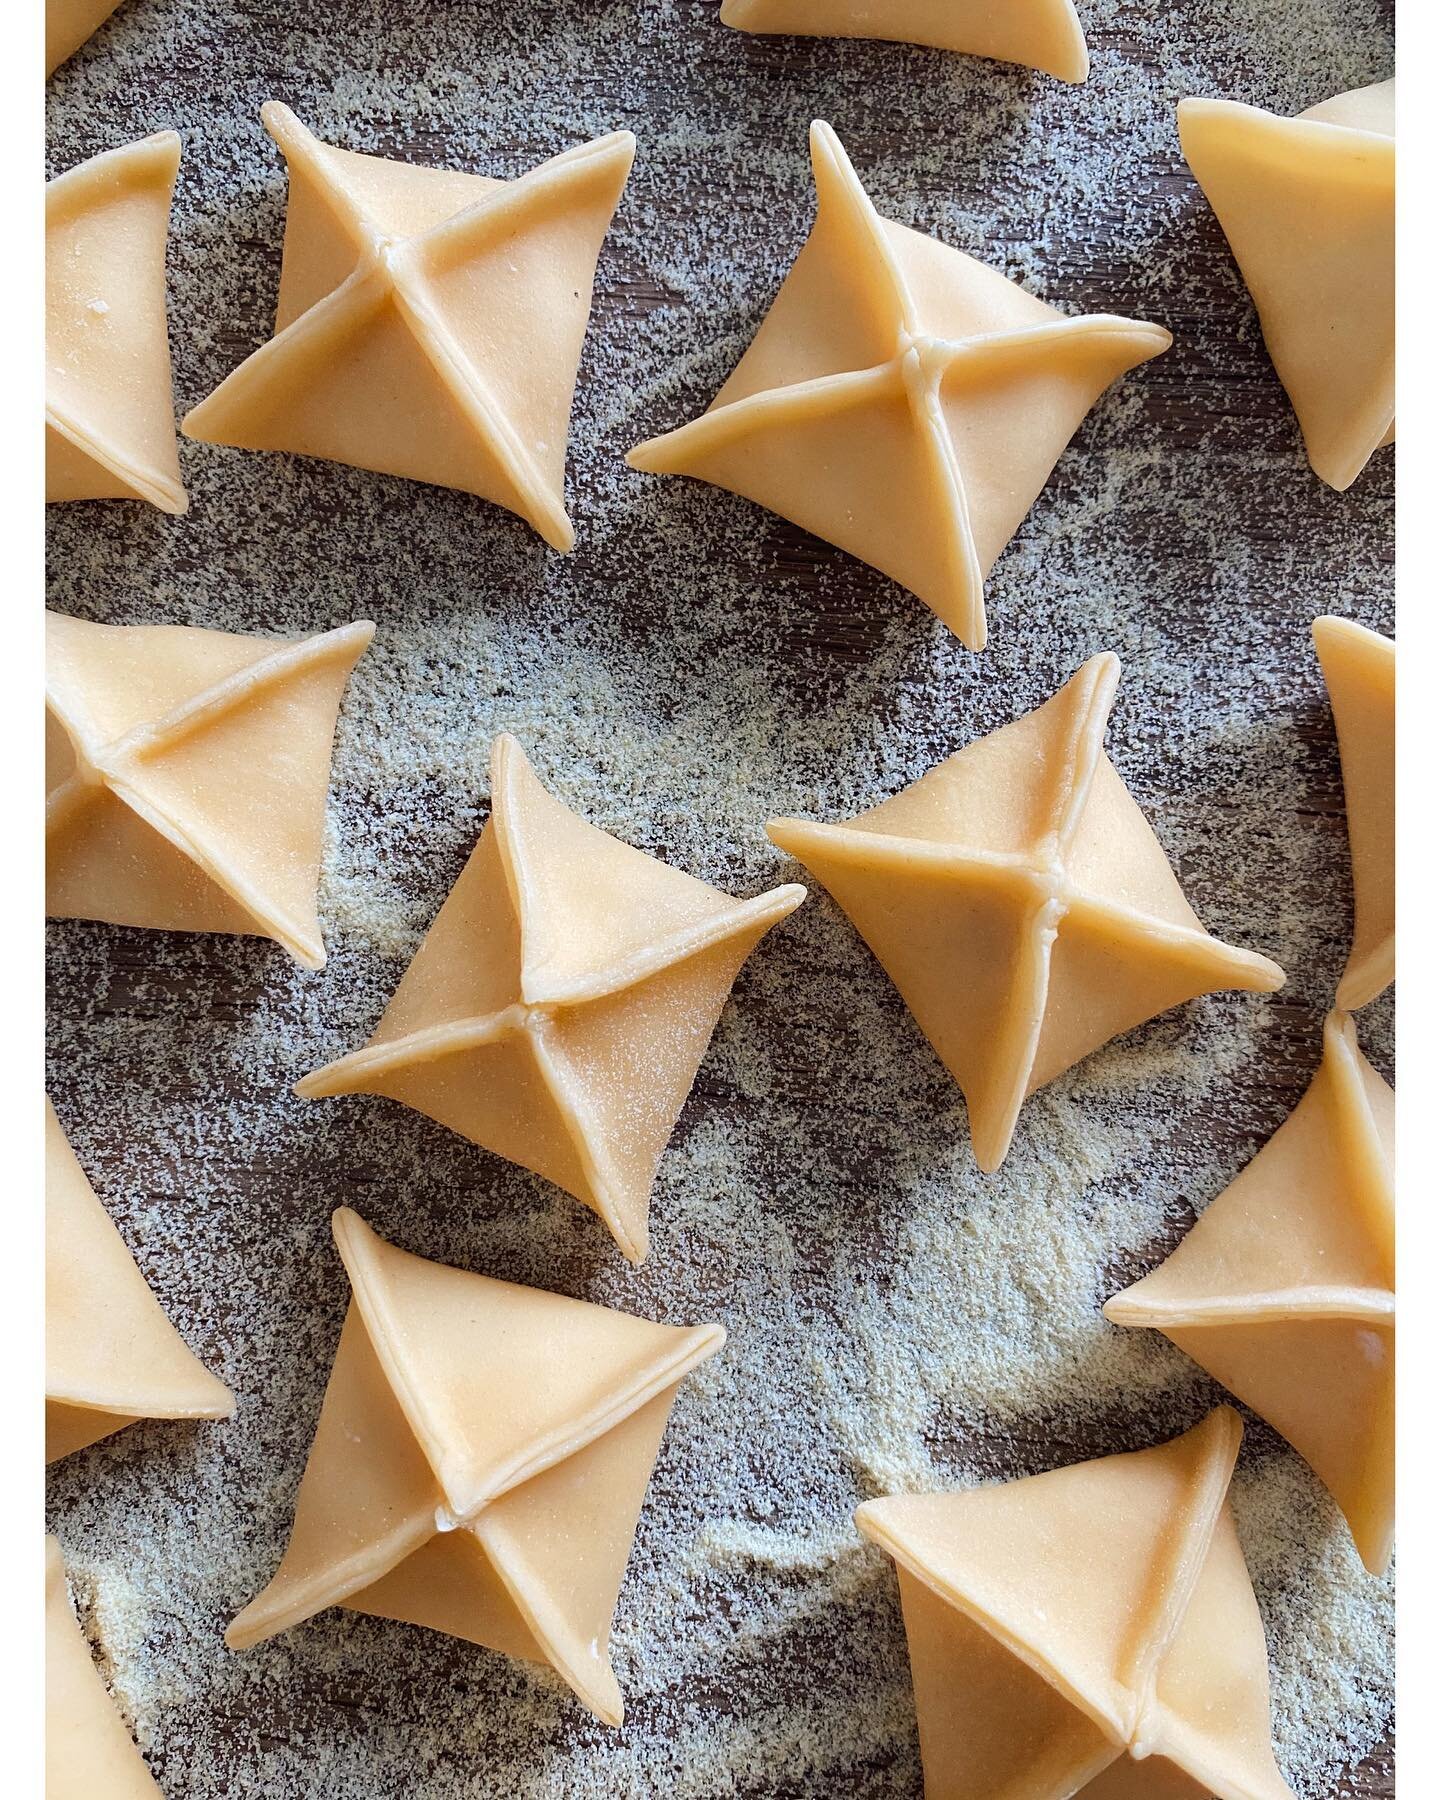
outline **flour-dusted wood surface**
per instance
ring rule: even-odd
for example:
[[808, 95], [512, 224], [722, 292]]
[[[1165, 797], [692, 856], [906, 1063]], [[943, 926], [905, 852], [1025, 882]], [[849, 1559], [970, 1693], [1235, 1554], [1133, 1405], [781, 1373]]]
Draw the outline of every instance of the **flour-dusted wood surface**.
[[[1392, 72], [1393, 15], [1381, 0], [1082, 0], [1095, 68], [1085, 87], [909, 47], [754, 39], [722, 29], [714, 0], [368, 0], [130, 0], [47, 89], [49, 170], [164, 126], [185, 139], [171, 248], [171, 337], [182, 413], [269, 334], [284, 225], [284, 170], [256, 117], [272, 96], [348, 147], [505, 175], [622, 125], [640, 139], [636, 170], [602, 257], [573, 424], [568, 492], [580, 544], [557, 559], [520, 522], [474, 500], [332, 466], [186, 445], [187, 518], [114, 503], [49, 509], [50, 605], [109, 623], [160, 620], [296, 634], [366, 615], [379, 626], [341, 717], [323, 907], [330, 966], [307, 976], [266, 944], [52, 923], [49, 1087], [75, 1147], [174, 1319], [241, 1402], [224, 1427], [139, 1426], [51, 1471], [49, 1509], [110, 1680], [167, 1795], [182, 1796], [919, 1796], [919, 1764], [894, 1579], [848, 1527], [852, 1505], [875, 1491], [1015, 1476], [1169, 1435], [1221, 1396], [1163, 1342], [1103, 1325], [1099, 1302], [1155, 1263], [1295, 1105], [1311, 1073], [1349, 926], [1343, 793], [1308, 621], [1326, 610], [1392, 629], [1393, 451], [1338, 496], [1311, 477], [1223, 238], [1180, 161], [1172, 107], [1185, 92], [1224, 93], [1288, 112]], [[760, 828], [771, 813], [839, 817], [1046, 697], [1089, 653], [1108, 646], [1126, 663], [1110, 747], [1210, 927], [1285, 964], [1291, 983], [1270, 1000], [1218, 995], [1137, 1031], [1033, 1099], [999, 1177], [974, 1170], [959, 1096], [836, 908], [817, 895], [747, 966], [660, 1172], [648, 1264], [625, 1270], [596, 1221], [544, 1184], [386, 1102], [298, 1103], [294, 1079], [364, 1040], [486, 817], [485, 744], [515, 728], [550, 786], [599, 824], [740, 894], [786, 873]], [[339, 1202], [418, 1253], [676, 1320], [721, 1318], [731, 1343], [675, 1408], [617, 1614], [615, 1648], [628, 1722], [613, 1735], [585, 1719], [558, 1684], [467, 1644], [334, 1612], [242, 1657], [219, 1634], [279, 1556], [347, 1298], [326, 1225]], [[989, 583], [991, 650], [969, 656], [919, 604], [854, 561], [729, 494], [628, 473], [624, 449], [699, 412], [742, 350], [807, 230], [813, 203], [803, 137], [813, 115], [833, 122], [882, 211], [984, 257], [1067, 310], [1113, 311], [1169, 326], [1175, 349], [1122, 381], [1086, 423]], [[1280, 1754], [1306, 1800], [1392, 1795], [1387, 1590], [1358, 1569], [1330, 1504], [1291, 1451], [1251, 1419], [1235, 1499], [1270, 1638]], [[1365, 1050], [1391, 1076], [1390, 1000], [1361, 1016]]]

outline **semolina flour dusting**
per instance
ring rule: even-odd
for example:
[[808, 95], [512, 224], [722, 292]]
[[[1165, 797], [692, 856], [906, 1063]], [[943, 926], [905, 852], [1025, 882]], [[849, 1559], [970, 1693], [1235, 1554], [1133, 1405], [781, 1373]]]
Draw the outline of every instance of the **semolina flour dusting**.
[[[518, 520], [477, 500], [328, 464], [182, 444], [189, 516], [118, 503], [49, 509], [50, 605], [84, 617], [298, 634], [369, 616], [378, 634], [352, 679], [337, 738], [322, 912], [331, 962], [309, 975], [269, 944], [52, 923], [50, 1091], [75, 1148], [173, 1319], [240, 1402], [224, 1425], [141, 1424], [53, 1469], [49, 1497], [87, 1631], [163, 1790], [178, 1800], [917, 1797], [922, 1789], [908, 1667], [892, 1569], [849, 1522], [866, 1496], [1015, 1476], [1175, 1434], [1221, 1396], [1159, 1336], [1107, 1327], [1099, 1304], [1158, 1260], [1294, 1106], [1312, 1071], [1350, 925], [1343, 792], [1308, 622], [1327, 611], [1392, 630], [1393, 452], [1339, 496], [1312, 477], [1223, 238], [1180, 161], [1173, 106], [1186, 93], [1226, 94], [1288, 113], [1393, 72], [1393, 14], [1378, 0], [1080, 0], [1094, 63], [1085, 86], [901, 45], [754, 39], [721, 27], [715, 0], [129, 1], [48, 86], [50, 172], [162, 127], [185, 140], [171, 239], [171, 338], [182, 413], [269, 334], [285, 210], [284, 164], [257, 121], [271, 97], [344, 146], [505, 176], [619, 126], [638, 134], [638, 163], [602, 257], [573, 424], [568, 498], [580, 546], [561, 559]], [[293, 1081], [365, 1040], [484, 822], [489, 738], [513, 730], [553, 792], [600, 826], [740, 895], [795, 876], [762, 832], [773, 814], [838, 818], [890, 794], [948, 752], [1034, 706], [1102, 647], [1126, 664], [1108, 745], [1209, 928], [1291, 972], [1280, 995], [1214, 995], [1129, 1034], [1031, 1099], [1000, 1174], [977, 1173], [960, 1095], [839, 909], [818, 892], [747, 964], [658, 1176], [649, 1262], [631, 1271], [596, 1219], [554, 1188], [386, 1101], [298, 1101]], [[616, 1617], [613, 1652], [628, 1714], [618, 1733], [589, 1720], [556, 1677], [440, 1635], [335, 1611], [244, 1655], [225, 1651], [220, 1632], [278, 1561], [348, 1295], [327, 1219], [341, 1202], [409, 1250], [677, 1322], [722, 1321], [728, 1348], [685, 1383], [663, 1446]], [[988, 583], [991, 650], [968, 654], [921, 604], [854, 561], [723, 491], [627, 471], [624, 449], [701, 411], [749, 340], [812, 218], [805, 126], [830, 119], [881, 210], [979, 255], [1064, 310], [1111, 311], [1169, 326], [1176, 348], [1123, 380], [1092, 414]], [[1250, 1419], [1233, 1497], [1270, 1640], [1277, 1752], [1302, 1800], [1388, 1792], [1382, 1762], [1348, 1785], [1391, 1719], [1391, 1584], [1365, 1575], [1325, 1490], [1274, 1433]], [[1392, 1074], [1389, 998], [1360, 1016], [1366, 1054]]]

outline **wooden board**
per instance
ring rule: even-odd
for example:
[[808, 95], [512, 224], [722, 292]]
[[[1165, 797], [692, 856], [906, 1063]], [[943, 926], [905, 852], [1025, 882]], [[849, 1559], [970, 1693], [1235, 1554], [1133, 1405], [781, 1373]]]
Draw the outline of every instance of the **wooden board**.
[[[729, 723], [748, 757], [744, 709], [768, 684], [794, 711], [796, 734], [735, 775], [754, 799], [753, 844], [727, 843], [700, 872], [746, 892], [777, 875], [757, 831], [765, 809], [832, 802], [815, 773], [822, 743], [844, 742], [879, 791], [1039, 698], [1094, 648], [1115, 647], [1129, 667], [1111, 743], [1207, 924], [1282, 957], [1292, 984], [1254, 1011], [1244, 1068], [1152, 1142], [1147, 1192], [1173, 1185], [1179, 1209], [1106, 1272], [1114, 1288], [1154, 1263], [1210, 1194], [1192, 1190], [1191, 1139], [1204, 1136], [1208, 1165], [1241, 1166], [1304, 1091], [1349, 925], [1344, 812], [1330, 719], [1305, 633], [1311, 616], [1334, 610], [1392, 630], [1393, 452], [1339, 497], [1312, 478], [1222, 237], [1181, 162], [1168, 110], [1183, 91], [1228, 93], [1288, 111], [1391, 72], [1391, 7], [1296, 0], [1290, 66], [1281, 6], [1110, 0], [1085, 8], [1095, 72], [1085, 88], [907, 47], [748, 39], [721, 29], [714, 0], [398, 6], [352, 0], [301, 10], [273, 0], [132, 0], [48, 90], [50, 169], [173, 122], [186, 138], [170, 272], [177, 401], [190, 406], [268, 334], [279, 258], [284, 176], [254, 122], [261, 99], [283, 97], [335, 142], [508, 175], [602, 128], [629, 125], [642, 142], [632, 188], [603, 255], [572, 437], [569, 496], [581, 542], [563, 563], [494, 508], [342, 469], [186, 448], [189, 518], [112, 505], [50, 509], [51, 605], [110, 623], [150, 617], [294, 633], [368, 615], [381, 626], [362, 718], [337, 757], [338, 899], [361, 873], [392, 876], [402, 925], [423, 924], [455, 876], [485, 810], [483, 763], [384, 661], [423, 643], [439, 689], [474, 679], [476, 741], [520, 712], [557, 762], [589, 758], [601, 773], [571, 799], [614, 807], [600, 822], [659, 854], [691, 855], [698, 829], [662, 768], [648, 811], [618, 768], [637, 741], [653, 747]], [[513, 1247], [556, 1207], [550, 1191], [416, 1119], [355, 1104], [322, 1120], [287, 1097], [295, 1075], [364, 1036], [405, 958], [367, 939], [336, 899], [330, 971], [304, 979], [263, 946], [69, 923], [50, 927], [50, 1090], [82, 1158], [187, 1337], [241, 1392], [243, 1425], [273, 1452], [273, 1490], [242, 1497], [243, 1542], [215, 1544], [213, 1636], [282, 1533], [345, 1299], [325, 1245], [328, 1208], [351, 1201], [380, 1229], [424, 1253], [665, 1315], [706, 1287], [734, 1335], [746, 1325], [728, 1249], [697, 1275], [695, 1238], [662, 1187], [653, 1264], [628, 1288], [586, 1219], [557, 1259]], [[753, 329], [809, 223], [803, 125], [831, 117], [883, 210], [976, 252], [1067, 307], [1162, 320], [1177, 344], [1097, 409], [990, 582], [992, 651], [969, 658], [914, 601], [832, 548], [728, 495], [621, 473], [622, 450], [702, 408]], [[798, 1249], [794, 1293], [824, 1310], [832, 1245], [809, 1215], [840, 1204], [882, 1261], [908, 1183], [890, 1121], [952, 1107], [951, 1089], [831, 907], [812, 905], [736, 998], [769, 1084], [758, 1092], [724, 1045], [703, 1068], [671, 1155], [681, 1160], [716, 1132], [751, 1132], [769, 1207]], [[301, 1792], [262, 1775], [401, 1706], [344, 1649], [377, 1641], [326, 1623], [244, 1684], [173, 1639], [164, 1596], [115, 1599], [127, 1555], [115, 1522], [166, 1507], [168, 1558], [134, 1545], [136, 1583], [185, 1561], [185, 1499], [228, 1480], [225, 1438], [145, 1426], [55, 1471], [50, 1506], [160, 1774], [172, 1794]], [[937, 1426], [937, 1458], [953, 1469], [1007, 1475], [1132, 1445], [1181, 1417], [1141, 1405], [986, 1434], [983, 1418]], [[774, 1639], [772, 1668], [710, 1678], [695, 1705], [734, 1725], [776, 1693], [845, 1702], [831, 1643], [800, 1626]], [[402, 1704], [491, 1709], [516, 1690], [495, 1663], [436, 1640], [432, 1689]], [[436, 730], [438, 774], [423, 792], [367, 773], [365, 732]], [[628, 693], [639, 674], [671, 690], [624, 736], [571, 679], [587, 653]], [[915, 1744], [903, 1735], [826, 1790], [889, 1797], [919, 1795]], [[848, 1019], [914, 1042], [913, 1088], [893, 1090]], [[1390, 1739], [1320, 1794], [1381, 1800], [1395, 1792]], [[1389, 1000], [1362, 1023], [1366, 1051], [1392, 1075]], [[694, 545], [707, 560], [708, 653], [696, 659]], [[903, 1687], [903, 1642], [894, 1616], [872, 1653]], [[761, 1798], [816, 1790], [778, 1774], [725, 1790]], [[149, 1666], [201, 1672], [182, 1694], [151, 1685]], [[514, 1794], [561, 1791], [515, 1770]], [[241, 1115], [274, 1120], [262, 1151]], [[564, 1710], [557, 1746], [587, 1741]], [[851, 1108], [857, 1062], [873, 1089]]]

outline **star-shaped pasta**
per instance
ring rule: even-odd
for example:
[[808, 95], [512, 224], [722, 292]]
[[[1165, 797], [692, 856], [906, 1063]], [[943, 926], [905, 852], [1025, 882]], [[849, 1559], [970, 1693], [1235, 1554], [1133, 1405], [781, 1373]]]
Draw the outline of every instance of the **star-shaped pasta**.
[[47, 1097], [45, 1157], [46, 1212], [45, 1399], [46, 1462], [52, 1462], [111, 1435], [143, 1418], [215, 1420], [231, 1416], [235, 1400], [227, 1387], [204, 1369], [166, 1316], [85, 1175]]
[[599, 251], [634, 158], [634, 138], [622, 131], [565, 152], [511, 182], [353, 153], [322, 143], [284, 106], [271, 101], [262, 110], [263, 121], [286, 155], [291, 183], [275, 334], [184, 419], [184, 433], [205, 442], [296, 453], [474, 493], [525, 517], [554, 549], [571, 549], [575, 535], [563, 501], [569, 419]]
[[307, 1098], [364, 1092], [394, 1098], [555, 1182], [600, 1215], [626, 1257], [638, 1263], [647, 1253], [650, 1184], [740, 967], [764, 934], [803, 900], [806, 890], [792, 884], [742, 902], [609, 836], [569, 811], [543, 789], [514, 739], [502, 735], [491, 751], [492, 814], [474, 851], [367, 1045], [301, 1080], [296, 1091]]
[[1242, 1800], [1294, 1800], [1272, 1754], [1266, 1638], [1226, 1493], [1242, 1435], [1239, 1417], [1225, 1405], [1173, 1442], [970, 1491], [885, 1498], [860, 1506], [859, 1529], [895, 1558], [911, 1659], [927, 1800], [1064, 1800], [1081, 1795], [1110, 1800], [1204, 1800], [1216, 1793]]
[[1233, 1183], [1209, 1205], [1174, 1253], [1151, 1274], [1106, 1304], [1105, 1315], [1118, 1325], [1158, 1329], [1288, 1439], [1333, 1492], [1368, 1568], [1382, 1574], [1389, 1560], [1394, 1528], [1394, 1094], [1361, 1054], [1350, 1017], [1333, 1012], [1325, 1023], [1322, 1066], [1297, 1108]]
[[293, 642], [179, 626], [110, 626], [47, 614], [46, 914], [163, 929], [270, 936], [308, 969], [324, 965], [317, 901], [332, 744], [341, 697], [352, 668], [375, 629], [366, 620]]
[[831, 127], [817, 121], [810, 134], [819, 211], [812, 232], [745, 356], [702, 418], [633, 449], [628, 460], [637, 470], [691, 476], [742, 494], [876, 567], [925, 601], [970, 649], [983, 649], [986, 639], [983, 583], [1096, 399], [1123, 372], [1169, 348], [1168, 331], [1111, 315], [1066, 317], [981, 262], [878, 215]]
[[1103, 750], [1103, 736], [1119, 678], [1119, 660], [1106, 653], [1089, 660], [1056, 696], [1033, 713], [963, 749], [893, 798], [839, 826], [778, 819], [767, 827], [773, 841], [803, 862], [840, 904], [883, 965], [968, 1101], [975, 1157], [988, 1172], [1004, 1161], [1023, 1100], [1114, 1036], [1182, 1002], [1225, 986], [1265, 992], [1283, 985], [1284, 971], [1265, 957], [1221, 943], [1205, 931], [1186, 899], [1152, 830]]
[[332, 1605], [428, 1627], [516, 1656], [551, 1664], [591, 1711], [610, 1725], [621, 1723], [622, 1701], [607, 1651], [611, 1620], [659, 1445], [681, 1380], [722, 1347], [726, 1333], [718, 1326], [677, 1327], [430, 1262], [387, 1244], [346, 1208], [332, 1222], [353, 1295], [300, 1489], [290, 1543], [271, 1583], [230, 1625], [226, 1641], [236, 1649], [256, 1644]]
[[722, 0], [720, 17], [725, 24], [752, 33], [880, 39], [916, 43], [1030, 67], [1073, 83], [1084, 82], [1089, 72], [1088, 50], [1073, 0], [1011, 0], [997, 7], [994, 0]]
[[46, 189], [46, 500], [144, 499], [167, 513], [182, 514], [188, 506], [178, 461], [166, 308], [166, 254], [170, 205], [180, 158], [180, 138], [168, 131], [96, 156], [50, 181]]
[[1377, 448], [1395, 439], [1395, 83], [1390, 81], [1339, 96], [1289, 120], [1236, 101], [1188, 98], [1177, 112], [1182, 150], [1222, 227], [1257, 308], [1267, 348], [1298, 417], [1312, 468], [1327, 484], [1342, 491], [1353, 483]]

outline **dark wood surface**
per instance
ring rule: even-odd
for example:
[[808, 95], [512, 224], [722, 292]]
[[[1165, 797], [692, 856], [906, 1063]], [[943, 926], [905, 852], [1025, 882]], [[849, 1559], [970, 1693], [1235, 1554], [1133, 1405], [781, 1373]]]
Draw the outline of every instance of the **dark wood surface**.
[[[514, 642], [532, 609], [544, 609], [618, 668], [687, 639], [673, 545], [717, 545], [712, 663], [670, 672], [737, 697], [761, 660], [804, 721], [844, 706], [871, 710], [878, 740], [899, 700], [934, 711], [931, 758], [1010, 717], [1103, 641], [1122, 652], [1148, 699], [1119, 709], [1111, 739], [1125, 776], [1157, 817], [1202, 917], [1224, 936], [1284, 954], [1292, 985], [1263, 1005], [1243, 1088], [1180, 1120], [1158, 1156], [1184, 1171], [1187, 1135], [1202, 1132], [1238, 1168], [1303, 1092], [1348, 927], [1343, 804], [1330, 719], [1303, 637], [1310, 616], [1334, 609], [1390, 630], [1393, 474], [1388, 450], [1344, 497], [1311, 478], [1222, 238], [1165, 132], [1116, 128], [1116, 185], [1044, 192], [1035, 134], [1111, 130], [1116, 70], [1156, 71], [1156, 104], [1183, 93], [1181, 66], [1216, 90], [1289, 111], [1388, 72], [1389, 8], [1358, 6], [1353, 53], [1335, 57], [1337, 3], [1295, 0], [1296, 68], [1285, 71], [1271, 0], [1251, 42], [1239, 1], [1205, 15], [1121, 1], [1092, 8], [1090, 90], [900, 47], [785, 43], [721, 32], [713, 0], [601, 5], [578, 21], [572, 5], [448, 5], [431, 35], [397, 22], [370, 96], [335, 98], [346, 59], [387, 43], [385, 2], [327, 6], [322, 22], [268, 0], [205, 7], [135, 0], [50, 88], [51, 167], [175, 121], [187, 137], [172, 270], [177, 399], [183, 411], [267, 335], [278, 263], [283, 186], [255, 146], [212, 130], [275, 95], [359, 148], [510, 173], [603, 124], [636, 129], [642, 159], [602, 261], [572, 440], [570, 499], [582, 539], [571, 559], [547, 558], [521, 525], [463, 498], [326, 467], [184, 452], [195, 511], [179, 522], [127, 507], [50, 509], [51, 605], [108, 621], [155, 615], [290, 632], [412, 608], [453, 609], [462, 665], [480, 609]], [[615, 463], [628, 444], [692, 415], [713, 393], [802, 237], [811, 204], [800, 134], [812, 113], [832, 117], [883, 210], [950, 238], [993, 209], [988, 243], [962, 242], [1073, 307], [1163, 320], [1178, 341], [1088, 423], [990, 585], [993, 651], [967, 658], [915, 604], [835, 550], [737, 500], [681, 483], [616, 483]], [[51, 1090], [86, 1164], [134, 1242], [157, 1192], [189, 1207], [185, 1257], [204, 1244], [214, 1282], [198, 1297], [179, 1251], [149, 1238], [147, 1268], [201, 1353], [233, 1372], [248, 1344], [245, 1283], [285, 1265], [284, 1238], [303, 1242], [296, 1282], [321, 1265], [327, 1206], [345, 1198], [413, 1248], [481, 1268], [489, 1251], [452, 1220], [454, 1192], [472, 1193], [474, 1162], [425, 1122], [347, 1112], [344, 1125], [302, 1126], [284, 1091], [297, 1070], [242, 1060], [262, 1020], [299, 1029], [324, 990], [289, 976], [263, 946], [70, 924], [51, 927]], [[882, 1126], [847, 1147], [840, 1129], [865, 1047], [748, 973], [737, 996], [770, 1058], [778, 1110], [706, 1062], [676, 1140], [778, 1111], [802, 1141], [826, 1144], [832, 1183], [864, 1232], [892, 1171]], [[446, 891], [484, 814], [483, 778], [470, 773], [437, 833], [433, 794], [392, 794], [396, 864], [422, 842], [421, 912]], [[473, 56], [478, 80], [505, 81], [506, 58], [531, 56], [545, 72], [532, 126], [518, 130], [513, 103], [460, 116], [406, 83], [438, 46]], [[252, 1730], [271, 1742], [377, 1702], [297, 1661], [290, 1701], [252, 1720], [215, 1716], [204, 1742], [243, 1754]], [[1016, 1473], [1142, 1442], [1147, 1421], [1043, 1417], [996, 1449], [996, 1473]], [[874, 980], [833, 911], [808, 907], [789, 947], [798, 984]], [[613, 1300], [605, 1245], [579, 1226], [573, 1260], [561, 1268], [494, 1270]], [[434, 1161], [433, 1194], [388, 1196], [387, 1145], [418, 1130]], [[241, 1167], [223, 1139], [232, 1106], [273, 1109], [276, 1152]], [[348, 953], [334, 944], [333, 979], [378, 1005], [403, 962]], [[90, 1518], [84, 1483], [124, 1463], [122, 1452], [57, 1476], [51, 1517], [62, 1530]], [[1334, 1800], [1387, 1800], [1395, 1791], [1389, 1738], [1333, 1788]], [[291, 1346], [324, 1369], [344, 1296], [332, 1286]], [[391, 586], [423, 563], [387, 557], [386, 532], [434, 544], [424, 600]], [[543, 1208], [542, 1184], [496, 1167], [483, 1176], [495, 1207]], [[849, 1792], [914, 1794], [913, 1748], [891, 1768], [856, 1769]], [[1229, 682], [1255, 682], [1243, 728], [1216, 739], [1203, 729]], [[782, 1641], [791, 1684], [824, 1683], [831, 1673], [803, 1634]], [[1362, 1024], [1367, 1052], [1391, 1076], [1389, 1001]], [[739, 154], [736, 140], [791, 133], [793, 155], [778, 164]], [[1302, 920], [1288, 945], [1253, 929], [1270, 900]], [[1138, 450], [1150, 473], [1129, 471], [1110, 510], [1106, 465]], [[943, 1080], [917, 1062], [915, 1106], [947, 1104]], [[960, 1421], [957, 1465], [981, 1466], [983, 1429]], [[1157, 1238], [1106, 1275], [1128, 1281], [1169, 1246]], [[710, 876], [758, 882], [754, 851]], [[635, 404], [612, 405], [618, 342]], [[131, 1120], [160, 1121], [164, 1145], [134, 1142]], [[503, 696], [486, 692], [477, 725], [503, 722]], [[296, 1473], [305, 1421], [278, 1441]], [[667, 852], [667, 819], [657, 810], [645, 847]], [[717, 1682], [716, 1709], [740, 1709], [744, 1696]], [[1265, 892], [1265, 842], [1285, 895]], [[899, 1004], [879, 1000], [891, 1029], [909, 1031]], [[183, 1765], [163, 1741], [155, 1760], [168, 1777]], [[645, 378], [683, 360], [676, 385]], [[341, 837], [361, 794], [340, 799]], [[1282, 732], [1287, 786], [1271, 772]], [[823, 1248], [805, 1278], [823, 1288]]]

